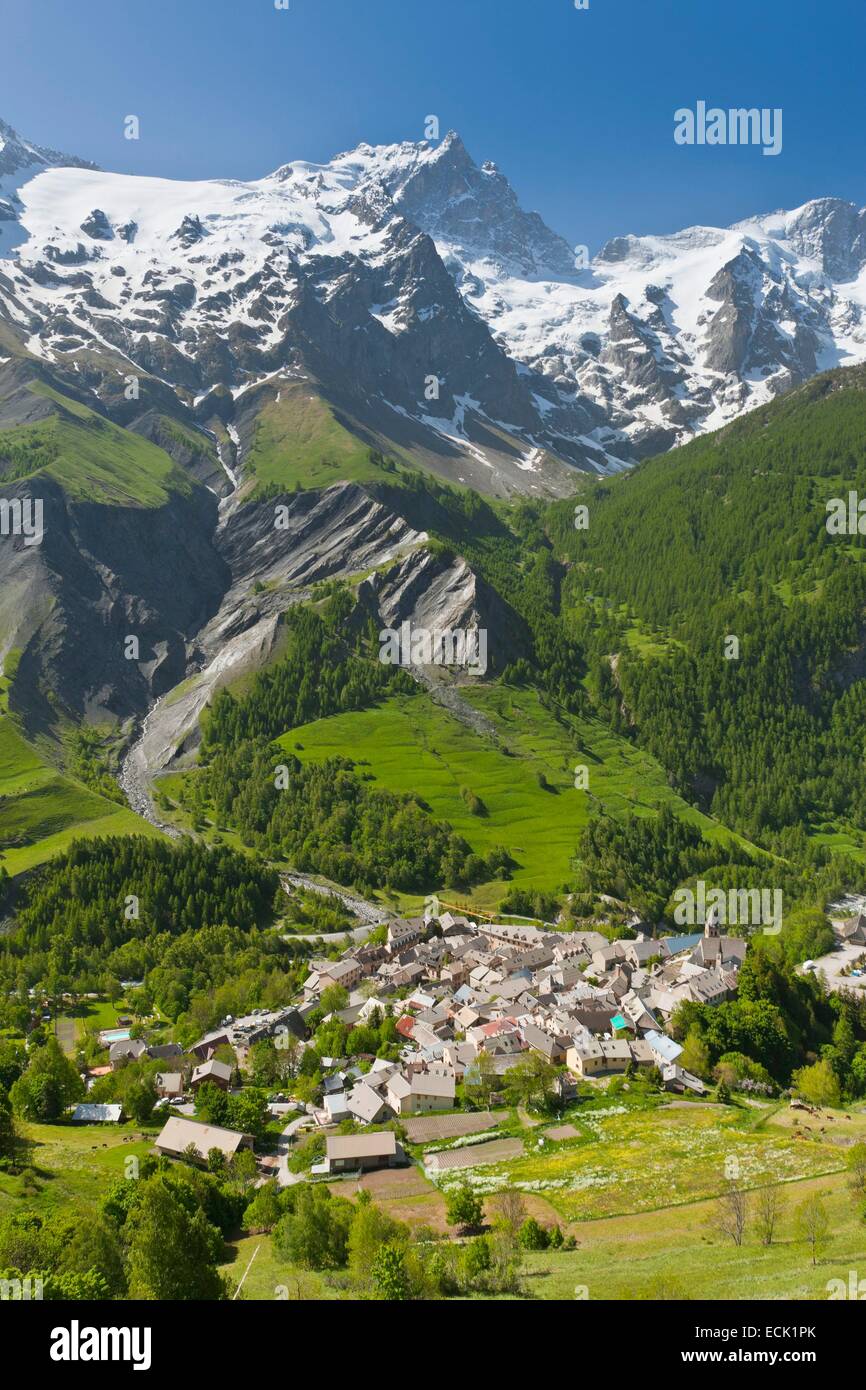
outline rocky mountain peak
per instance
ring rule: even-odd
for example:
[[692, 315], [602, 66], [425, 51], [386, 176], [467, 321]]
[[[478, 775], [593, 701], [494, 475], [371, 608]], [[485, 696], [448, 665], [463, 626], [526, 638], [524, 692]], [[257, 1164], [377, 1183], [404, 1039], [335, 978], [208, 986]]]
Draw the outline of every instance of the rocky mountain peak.
[[543, 274], [570, 276], [574, 273], [574, 257], [566, 241], [548, 228], [537, 212], [524, 212], [508, 180], [491, 160], [478, 167], [458, 134], [449, 132], [439, 146], [431, 147], [393, 190], [400, 210], [437, 240], [456, 244], [463, 253], [492, 261], [504, 272], [535, 276]]
[[65, 153], [27, 141], [8, 123], [0, 118], [0, 180], [23, 170], [32, 170], [39, 166], [46, 167], [76, 167], [94, 169], [98, 167], [93, 163]]
[[237, 435], [254, 402], [308, 376], [365, 434], [483, 491], [568, 490], [568, 466], [615, 470], [728, 421], [826, 367], [866, 360], [866, 288], [857, 279], [866, 264], [866, 212], [839, 198], [818, 198], [793, 211], [758, 216], [728, 228], [693, 226], [669, 235], [623, 235], [608, 240], [589, 268], [577, 269], [569, 243], [523, 207], [505, 175], [491, 159], [478, 164], [455, 130], [436, 143], [361, 144], [321, 165], [298, 160], [257, 181], [143, 181], [132, 176], [103, 176], [84, 163], [31, 145], [0, 124], [13, 192], [0, 193], [0, 318], [52, 366], [86, 376], [105, 408], [124, 413], [117, 387], [130, 362], [148, 376], [149, 408], [172, 397], [200, 425]]
[[811, 201], [789, 217], [787, 224], [788, 241], [800, 253], [820, 260], [823, 270], [833, 280], [843, 282], [855, 279], [866, 262], [866, 210], [857, 208], [854, 204], [840, 199], [827, 197]]
[[19, 188], [37, 173], [48, 168], [69, 167], [96, 170], [97, 166], [90, 162], [26, 140], [8, 123], [0, 118], [0, 257], [7, 255], [22, 242], [18, 221], [21, 208]]

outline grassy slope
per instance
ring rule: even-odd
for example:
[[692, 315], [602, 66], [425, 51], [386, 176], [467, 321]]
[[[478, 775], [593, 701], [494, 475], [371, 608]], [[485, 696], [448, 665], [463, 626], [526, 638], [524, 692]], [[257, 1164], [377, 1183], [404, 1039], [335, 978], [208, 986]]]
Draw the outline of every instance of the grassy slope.
[[152, 1149], [153, 1139], [162, 1127], [161, 1122], [143, 1127], [136, 1124], [110, 1125], [42, 1125], [18, 1121], [18, 1129], [26, 1144], [26, 1160], [33, 1173], [14, 1176], [0, 1172], [0, 1215], [6, 1215], [23, 1208], [42, 1210], [71, 1206], [80, 1209], [82, 1203], [95, 1204], [101, 1200], [111, 1182], [125, 1176], [124, 1162], [131, 1154], [143, 1159]]
[[[842, 1278], [866, 1261], [866, 1229], [844, 1175], [844, 1141], [866, 1133], [866, 1112], [825, 1113], [809, 1138], [794, 1138], [791, 1112], [766, 1110], [751, 1117], [748, 1112], [692, 1106], [601, 1115], [595, 1123], [596, 1137], [550, 1148], [571, 1179], [605, 1166], [610, 1179], [606, 1188], [586, 1186], [582, 1213], [558, 1211], [567, 1196], [554, 1190], [527, 1194], [527, 1205], [547, 1222], [558, 1216], [579, 1240], [577, 1250], [527, 1256], [526, 1293], [533, 1299], [574, 1299], [576, 1286], [586, 1286], [590, 1300], [651, 1297], [759, 1300], [825, 1298], [828, 1279]], [[0, 1215], [28, 1207], [43, 1209], [97, 1202], [113, 1179], [123, 1176], [125, 1158], [147, 1154], [158, 1127], [21, 1125], [33, 1174], [14, 1177], [0, 1173]], [[751, 1225], [739, 1250], [713, 1229], [714, 1199], [724, 1186], [724, 1161], [731, 1151], [743, 1160], [747, 1185], [782, 1179], [783, 1208], [775, 1245], [762, 1248]], [[224, 1269], [238, 1281], [258, 1248], [242, 1294], [252, 1299], [330, 1299], [338, 1294], [321, 1275], [295, 1270], [276, 1259], [268, 1235], [238, 1238], [227, 1250]], [[445, 1230], [443, 1196], [416, 1168], [405, 1174], [376, 1174], [364, 1181], [378, 1204], [401, 1219]], [[830, 1217], [830, 1240], [815, 1269], [795, 1229], [795, 1206], [817, 1191]], [[519, 1178], [519, 1165], [546, 1163], [532, 1154], [509, 1165], [509, 1178]], [[334, 1184], [333, 1192], [353, 1197], [356, 1183]]]
[[[849, 1269], [862, 1267], [866, 1252], [866, 1231], [844, 1177], [837, 1175], [797, 1182], [785, 1188], [786, 1209], [779, 1224], [778, 1237], [771, 1247], [763, 1247], [751, 1230], [739, 1249], [713, 1229], [715, 1202], [705, 1201], [678, 1208], [663, 1208], [638, 1216], [618, 1217], [585, 1223], [578, 1232], [579, 1250], [530, 1256], [527, 1286], [532, 1297], [547, 1300], [573, 1300], [579, 1285], [587, 1289], [590, 1300], [673, 1299], [742, 1300], [826, 1299], [828, 1279], [848, 1280]], [[827, 1208], [832, 1235], [826, 1252], [813, 1269], [806, 1247], [796, 1237], [793, 1208], [817, 1192]]]
[[777, 1181], [786, 1183], [838, 1171], [844, 1164], [844, 1150], [819, 1136], [808, 1142], [797, 1141], [790, 1129], [769, 1119], [756, 1128], [753, 1124], [760, 1114], [709, 1104], [690, 1103], [645, 1110], [627, 1110], [620, 1104], [570, 1117], [579, 1137], [532, 1150], [506, 1163], [476, 1170], [476, 1183], [491, 1190], [514, 1183], [543, 1195], [564, 1221], [581, 1223], [604, 1216], [626, 1215], [685, 1204], [719, 1194], [724, 1188], [727, 1163], [736, 1159], [742, 1184], [749, 1189]]
[[[699, 823], [709, 838], [725, 838], [729, 832], [683, 803], [668, 786], [663, 771], [650, 756], [621, 739], [598, 721], [567, 720], [560, 724], [531, 690], [494, 686], [469, 691], [466, 697], [494, 723], [511, 757], [462, 724], [423, 694], [392, 699], [374, 708], [323, 719], [293, 731], [280, 742], [303, 760], [321, 760], [337, 754], [354, 759], [386, 789], [420, 795], [438, 817], [447, 820], [480, 854], [504, 843], [520, 865], [513, 875], [514, 885], [557, 891], [570, 877], [579, 834], [600, 805], [615, 813], [651, 814], [660, 804], [669, 803], [685, 818]], [[509, 885], [500, 881], [481, 885], [470, 896], [477, 908], [495, 907]], [[472, 815], [460, 792], [465, 786], [482, 799], [488, 814]], [[574, 767], [579, 762], [589, 767], [589, 793], [574, 789]], [[542, 772], [555, 791], [545, 790], [538, 783], [537, 774]]]
[[0, 852], [7, 871], [14, 876], [63, 852], [77, 836], [96, 837], [129, 833], [159, 833], [134, 813], [94, 793], [75, 779], [60, 773], [40, 757], [18, 732], [8, 715], [0, 715]]
[[[739, 1300], [743, 1301], [826, 1299], [828, 1279], [848, 1280], [849, 1269], [862, 1268], [866, 1255], [866, 1231], [842, 1174], [796, 1182], [784, 1189], [787, 1207], [780, 1220], [777, 1238], [771, 1248], [763, 1247], [749, 1230], [740, 1249], [713, 1230], [714, 1201], [703, 1201], [676, 1208], [665, 1207], [637, 1216], [603, 1218], [582, 1224], [576, 1232], [580, 1246], [573, 1252], [548, 1252], [526, 1255], [524, 1284], [528, 1299], [566, 1302], [585, 1295], [591, 1300], [674, 1299]], [[258, 1253], [245, 1281], [242, 1296], [254, 1300], [273, 1300], [276, 1288], [286, 1288], [290, 1299], [333, 1299], [338, 1295], [322, 1276], [291, 1268], [275, 1257], [269, 1236], [250, 1236], [233, 1243], [224, 1271], [238, 1282], [256, 1249]], [[796, 1238], [793, 1207], [817, 1192], [827, 1208], [832, 1235], [827, 1250], [813, 1269], [807, 1249]], [[373, 1199], [400, 1219], [412, 1218], [411, 1204], [404, 1198], [384, 1201], [378, 1192]], [[415, 1218], [422, 1224], [430, 1224], [429, 1204], [417, 1197]]]
[[227, 1253], [229, 1257], [221, 1267], [236, 1287], [243, 1280], [240, 1299], [256, 1301], [278, 1300], [297, 1301], [321, 1301], [339, 1299], [339, 1292], [330, 1287], [320, 1274], [285, 1264], [275, 1255], [270, 1235], [241, 1236], [229, 1245]]
[[8, 711], [9, 677], [0, 675], [0, 860], [11, 876], [26, 871], [62, 852], [76, 836], [98, 837], [126, 833], [160, 833], [131, 811], [91, 791], [77, 779], [61, 773], [25, 740]]
[[257, 420], [254, 442], [244, 461], [247, 469], [253, 472], [259, 484], [292, 488], [297, 482], [304, 487], [321, 488], [342, 481], [367, 482], [390, 476], [370, 461], [368, 446], [338, 423], [327, 403], [319, 396], [312, 393], [308, 383], [281, 386], [280, 398], [265, 405]]
[[177, 420], [162, 414], [159, 418], [159, 423], [162, 431], [181, 447], [187, 450], [192, 454], [212, 461], [216, 467], [220, 467], [217, 449], [212, 440]]
[[[29, 389], [51, 399], [56, 409], [54, 414], [34, 424], [11, 427], [0, 432], [0, 459], [5, 448], [26, 451], [45, 450], [52, 460], [34, 470], [35, 474], [45, 473], [59, 483], [73, 501], [93, 501], [109, 505], [155, 507], [163, 505], [172, 491], [188, 493], [192, 484], [164, 451], [148, 441], [110, 422], [84, 406], [61, 395], [42, 383], [35, 383]], [[32, 476], [26, 469], [14, 471], [20, 476]]]
[[[647, 660], [660, 657], [678, 643], [672, 634], [680, 620], [709, 602], [701, 584], [707, 580], [716, 600], [755, 598], [747, 580], [756, 563], [786, 609], [821, 601], [827, 580], [815, 571], [828, 554], [841, 561], [865, 562], [864, 538], [826, 535], [827, 499], [866, 491], [866, 369], [851, 367], [825, 373], [717, 431], [699, 437], [672, 452], [645, 460], [631, 473], [580, 484], [592, 516], [591, 528], [565, 546], [589, 589], [599, 587], [609, 597], [596, 599], [628, 624], [623, 635], [630, 650]], [[866, 864], [864, 829], [830, 813], [803, 827], [809, 841]]]
[[706, 604], [708, 590], [720, 598], [749, 592], [743, 574], [756, 560], [787, 606], [796, 598], [814, 601], [821, 591], [821, 581], [812, 575], [812, 566], [827, 553], [863, 559], [862, 538], [828, 537], [825, 528], [827, 499], [866, 489], [866, 370], [858, 368], [828, 373], [744, 416], [721, 430], [701, 436], [673, 452], [645, 460], [632, 472], [584, 486], [592, 520], [589, 530], [570, 537], [567, 548], [575, 564], [587, 572], [587, 585], [607, 594], [613, 605], [632, 604], [640, 619], [668, 624]]
[[[842, 1278], [866, 1256], [866, 1229], [844, 1171], [847, 1143], [866, 1136], [866, 1111], [833, 1111], [814, 1119], [771, 1104], [740, 1109], [689, 1103], [650, 1109], [627, 1109], [618, 1097], [609, 1111], [580, 1109], [569, 1117], [581, 1137], [534, 1151], [535, 1131], [524, 1156], [500, 1167], [475, 1169], [474, 1182], [483, 1189], [519, 1181], [532, 1184], [527, 1201], [546, 1200], [553, 1214], [578, 1239], [577, 1251], [530, 1256], [527, 1289], [533, 1299], [573, 1299], [577, 1284], [587, 1287], [589, 1299], [676, 1298], [738, 1299], [825, 1298], [827, 1279]], [[715, 1229], [716, 1198], [725, 1188], [726, 1163], [734, 1155], [739, 1160], [742, 1186], [750, 1190], [779, 1181], [782, 1205], [776, 1241], [772, 1247], [761, 1247], [750, 1216], [744, 1246], [738, 1249]], [[795, 1207], [814, 1193], [819, 1193], [828, 1210], [831, 1240], [816, 1269], [795, 1230]], [[419, 1203], [417, 1220], [426, 1219]]]

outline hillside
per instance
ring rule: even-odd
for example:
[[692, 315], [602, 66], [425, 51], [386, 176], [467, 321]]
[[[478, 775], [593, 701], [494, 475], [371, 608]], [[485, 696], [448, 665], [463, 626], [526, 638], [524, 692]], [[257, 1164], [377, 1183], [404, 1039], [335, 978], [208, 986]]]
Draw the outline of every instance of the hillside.
[[[190, 495], [189, 481], [164, 451], [37, 379], [25, 388], [39, 399], [26, 413], [43, 417], [28, 424], [7, 424], [0, 432], [0, 486], [47, 476], [58, 483], [72, 502], [92, 501], [104, 506], [165, 506], [173, 492]], [[6, 421], [11, 416], [11, 401], [6, 398]]]
[[[761, 848], [812, 875], [825, 875], [828, 848], [849, 858], [829, 872], [851, 875], [866, 856], [866, 779], [859, 762], [859, 711], [866, 703], [861, 664], [866, 596], [859, 538], [827, 534], [825, 501], [866, 483], [863, 452], [866, 400], [861, 368], [823, 376], [722, 430], [615, 478], [584, 483], [577, 496], [589, 509], [589, 529], [573, 528], [574, 502], [503, 505], [433, 481], [401, 460], [361, 448], [319, 396], [297, 385], [255, 415], [245, 486], [219, 504], [195, 474], [212, 443], [167, 420], [162, 435], [187, 451], [184, 463], [157, 444], [106, 420], [40, 377], [8, 394], [7, 416], [31, 400], [39, 418], [0, 431], [17, 487], [37, 473], [97, 564], [99, 590], [116, 593], [111, 605], [90, 597], [50, 528], [38, 557], [6, 550], [17, 583], [26, 582], [40, 602], [10, 606], [9, 646], [21, 649], [11, 698], [19, 737], [54, 736], [53, 764], [64, 767], [60, 720], [119, 723], [151, 712], [135, 757], [135, 809], [145, 810], [150, 776], [195, 761], [200, 716], [222, 686], [245, 683], [284, 654], [285, 613], [335, 579], [349, 586], [336, 628], [353, 644], [365, 628], [414, 623], [485, 626], [491, 657], [486, 679], [459, 677], [456, 698], [482, 718], [455, 718], [445, 680], [445, 709], [418, 695], [405, 707], [393, 703], [272, 726], [301, 756], [367, 762], [383, 790], [418, 797], [481, 858], [504, 847], [512, 854], [514, 887], [562, 894], [573, 884], [579, 841], [592, 816], [644, 814], [669, 802], [679, 818], [702, 826], [710, 841], [726, 825], [748, 858]], [[464, 886], [479, 904], [494, 906], [508, 881], [475, 876]], [[122, 660], [122, 640], [132, 627], [150, 644], [135, 663]], [[590, 769], [590, 793], [574, 791], [573, 770], [583, 754]], [[38, 839], [53, 817], [22, 808]], [[443, 673], [419, 668], [414, 677], [439, 692]], [[740, 637], [740, 657], [726, 661], [722, 644], [730, 634]], [[519, 761], [505, 771], [501, 745], [519, 744]], [[489, 804], [487, 816], [466, 809], [472, 795]], [[81, 641], [95, 645], [93, 662], [81, 661]], [[100, 819], [88, 801], [76, 823]], [[274, 530], [273, 517], [282, 507], [288, 530]], [[434, 877], [415, 892], [444, 887]]]
[[[588, 530], [574, 528], [574, 502], [504, 509], [466, 505], [450, 491], [406, 477], [375, 490], [414, 524], [458, 551], [528, 625], [532, 645], [504, 677], [542, 692], [572, 718], [601, 717], [617, 738], [643, 748], [662, 767], [685, 802], [778, 857], [787, 892], [822, 904], [834, 883], [859, 884], [866, 853], [862, 712], [866, 705], [864, 653], [866, 594], [859, 536], [831, 535], [826, 527], [829, 500], [865, 488], [866, 397], [862, 368], [826, 374], [726, 428], [618, 477], [585, 484], [577, 496], [590, 509]], [[440, 775], [425, 757], [430, 732], [379, 710], [327, 719], [282, 741], [300, 757], [343, 755], [360, 758], [384, 784], [424, 796]], [[454, 796], [436, 802], [437, 812], [475, 844], [488, 843], [490, 825], [476, 824]], [[455, 754], [444, 776], [485, 800], [467, 765]], [[552, 855], [542, 874], [547, 884], [560, 874], [565, 860]], [[492, 695], [474, 690], [463, 697], [490, 714]], [[514, 628], [490, 627], [492, 650]], [[537, 722], [523, 703], [526, 732]], [[603, 792], [593, 812], [600, 815], [609, 803]], [[792, 871], [803, 876], [798, 890], [789, 878]], [[534, 823], [543, 836], [544, 814]]]
[[[576, 625], [608, 623], [619, 691], [644, 744], [674, 773], [678, 784], [724, 820], [765, 844], [834, 842], [861, 856], [866, 812], [862, 765], [862, 725], [866, 588], [861, 535], [829, 534], [827, 502], [866, 487], [866, 379], [860, 368], [825, 375], [728, 427], [667, 456], [645, 462], [631, 476], [585, 490], [580, 498], [589, 508], [589, 529], [575, 530], [571, 508], [554, 508], [548, 526], [556, 550], [568, 568], [562, 598]], [[635, 621], [657, 640], [643, 651], [628, 635]], [[738, 638], [737, 654], [727, 639]]]
[[[592, 507], [589, 530], [569, 537], [569, 525], [557, 527], [566, 553], [583, 574], [590, 570], [596, 593], [629, 603], [642, 619], [671, 629], [690, 622], [711, 604], [774, 590], [781, 601], [814, 596], [824, 582], [862, 556], [861, 537], [830, 537], [826, 528], [828, 499], [866, 491], [866, 370], [854, 367], [819, 376], [771, 405], [762, 406], [732, 424], [664, 456], [646, 460], [629, 475], [581, 488], [581, 499]], [[556, 510], [564, 522], [567, 508]]]
[[[352, 759], [360, 772], [390, 790], [421, 796], [437, 817], [449, 823], [482, 855], [504, 844], [516, 860], [508, 880], [494, 880], [460, 896], [481, 909], [493, 912], [510, 888], [559, 896], [573, 878], [576, 845], [592, 813], [649, 815], [666, 803], [687, 819], [693, 818], [709, 838], [727, 839], [722, 828], [694, 812], [669, 790], [661, 767], [597, 720], [555, 715], [541, 704], [535, 691], [500, 686], [470, 691], [465, 698], [492, 725], [489, 738], [465, 725], [423, 696], [399, 697], [374, 708], [302, 725], [277, 741], [287, 754], [295, 752], [303, 763], [341, 756]], [[580, 761], [591, 767], [591, 795], [575, 788], [574, 768]], [[430, 888], [442, 892], [447, 885], [438, 882]]]
[[18, 721], [9, 712], [8, 704], [18, 653], [8, 654], [0, 680], [0, 864], [12, 878], [63, 852], [77, 833], [92, 837], [153, 832], [149, 825], [118, 802], [92, 790], [77, 777], [65, 775], [52, 760], [23, 737]]

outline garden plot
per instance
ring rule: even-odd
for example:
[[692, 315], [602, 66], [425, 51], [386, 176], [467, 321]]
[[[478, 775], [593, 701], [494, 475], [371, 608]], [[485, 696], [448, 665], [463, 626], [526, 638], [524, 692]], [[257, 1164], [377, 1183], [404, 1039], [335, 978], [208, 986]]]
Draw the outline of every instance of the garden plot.
[[499, 1120], [491, 1111], [474, 1113], [420, 1116], [408, 1119], [403, 1122], [408, 1140], [412, 1143], [423, 1144], [473, 1135], [496, 1126]]
[[518, 1139], [498, 1139], [461, 1149], [451, 1149], [427, 1155], [425, 1159], [428, 1175], [435, 1178], [437, 1173], [473, 1168], [478, 1166], [503, 1162], [517, 1158], [523, 1154], [523, 1142]]

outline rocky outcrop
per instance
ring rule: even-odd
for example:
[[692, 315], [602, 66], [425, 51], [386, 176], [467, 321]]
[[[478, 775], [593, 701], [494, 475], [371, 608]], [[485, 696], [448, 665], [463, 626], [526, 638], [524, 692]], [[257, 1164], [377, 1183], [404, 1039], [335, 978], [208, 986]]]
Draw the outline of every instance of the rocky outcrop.
[[0, 630], [3, 652], [15, 649], [23, 653], [15, 691], [25, 723], [46, 700], [56, 714], [102, 721], [121, 720], [146, 708], [185, 676], [189, 655], [187, 641], [216, 610], [227, 584], [229, 570], [210, 540], [217, 520], [217, 500], [199, 488], [190, 497], [175, 493], [161, 508], [104, 506], [89, 502], [72, 502], [56, 481], [41, 475], [37, 483], [15, 483], [2, 488], [3, 498], [39, 496], [43, 511], [42, 543], [27, 545], [22, 535], [0, 537]]
[[309, 595], [310, 587], [323, 579], [352, 576], [393, 563], [403, 554], [423, 544], [425, 537], [355, 484], [339, 484], [322, 492], [282, 496], [263, 502], [227, 502], [213, 537], [213, 547], [226, 567], [228, 580], [219, 606], [190, 642], [191, 674], [152, 714], [135, 754], [142, 769], [158, 770], [191, 753], [197, 745], [199, 715], [218, 687], [264, 665], [277, 648], [281, 617], [287, 607]]
[[[519, 657], [529, 655], [532, 641], [523, 621], [460, 556], [446, 557], [418, 548], [397, 565], [364, 581], [358, 590], [361, 610], [372, 614], [383, 629], [399, 630], [407, 622], [411, 630], [438, 633], [453, 631], [467, 633], [479, 630], [485, 634], [485, 675], [497, 674]], [[457, 680], [470, 679], [477, 673], [459, 665], [449, 668], [433, 661], [438, 672]]]
[[866, 262], [866, 210], [857, 208], [852, 204], [836, 198], [820, 198], [808, 203], [789, 219], [786, 234], [791, 245], [799, 254], [817, 259], [826, 275], [834, 281], [847, 282], [856, 278]]
[[460, 244], [467, 254], [476, 253], [491, 258], [503, 272], [530, 275], [570, 276], [574, 269], [574, 255], [566, 241], [548, 228], [538, 213], [524, 211], [507, 179], [491, 160], [477, 166], [457, 133], [449, 132], [428, 158], [420, 159], [406, 175], [398, 166], [388, 181], [396, 202], [405, 215], [437, 241]]
[[764, 265], [754, 250], [746, 248], [716, 275], [707, 290], [707, 299], [720, 303], [718, 308], [707, 320], [705, 341], [705, 364], [710, 370], [742, 379], [755, 372], [769, 376], [785, 369], [787, 385], [797, 384], [816, 372], [819, 343], [817, 316], [790, 282]]

